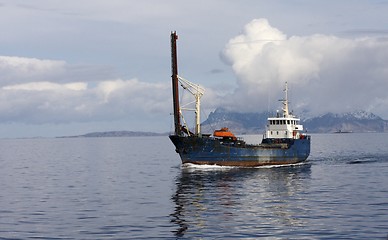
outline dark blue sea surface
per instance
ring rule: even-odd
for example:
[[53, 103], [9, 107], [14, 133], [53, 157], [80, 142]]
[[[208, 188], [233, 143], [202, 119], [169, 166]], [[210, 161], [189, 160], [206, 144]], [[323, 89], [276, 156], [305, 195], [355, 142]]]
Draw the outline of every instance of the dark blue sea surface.
[[[312, 136], [312, 151], [307, 163], [293, 166], [248, 169], [182, 166], [173, 146], [167, 137], [98, 138], [20, 139], [0, 139], [0, 239], [260, 239], [386, 239], [388, 232], [388, 134], [369, 133], [361, 134], [351, 133], [347, 134], [318, 134]], [[259, 141], [261, 136], [245, 136], [248, 141]]]

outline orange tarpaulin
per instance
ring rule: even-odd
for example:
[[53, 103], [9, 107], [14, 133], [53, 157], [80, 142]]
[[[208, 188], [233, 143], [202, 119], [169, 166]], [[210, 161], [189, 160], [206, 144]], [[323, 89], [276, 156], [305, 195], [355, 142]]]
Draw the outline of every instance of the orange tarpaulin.
[[229, 129], [225, 127], [219, 130], [215, 130], [213, 134], [215, 137], [232, 138], [234, 140], [236, 140], [237, 139], [233, 133], [229, 131]]

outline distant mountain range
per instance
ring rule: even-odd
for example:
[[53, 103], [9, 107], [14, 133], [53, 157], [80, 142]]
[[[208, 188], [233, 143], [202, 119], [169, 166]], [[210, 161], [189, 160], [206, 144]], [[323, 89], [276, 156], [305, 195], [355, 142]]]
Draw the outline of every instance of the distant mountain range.
[[383, 119], [375, 114], [363, 111], [357, 111], [355, 112], [339, 114], [329, 113], [319, 116], [313, 118], [305, 119], [303, 122], [307, 130], [311, 132], [316, 132], [321, 133], [342, 131], [343, 132], [388, 132], [388, 121]]
[[[357, 111], [353, 112], [340, 114], [328, 113], [319, 116], [301, 119], [301, 121], [306, 131], [313, 133], [353, 132], [388, 132], [388, 121], [383, 119], [375, 114], [364, 111]], [[211, 112], [208, 118], [201, 124], [202, 132], [207, 133], [213, 133], [214, 130], [219, 129], [223, 127], [227, 127], [236, 134], [260, 134], [264, 132], [268, 116], [274, 116], [274, 113], [263, 112], [261, 113], [241, 113], [227, 110], [222, 108], [218, 108], [213, 112]], [[152, 136], [167, 136], [169, 133], [142, 132], [140, 131], [108, 131], [106, 132], [94, 132], [81, 135], [59, 137], [62, 138], [78, 138], [101, 137], [129, 137]]]
[[[340, 114], [328, 113], [319, 116], [302, 119], [301, 121], [306, 131], [314, 133], [328, 133], [341, 131], [342, 132], [388, 132], [388, 121], [383, 119], [375, 114], [364, 111], [357, 111], [353, 112]], [[259, 113], [240, 113], [226, 110], [222, 108], [218, 108], [208, 116], [210, 117], [202, 123], [202, 131], [211, 133], [216, 129], [223, 127], [228, 127], [229, 129], [237, 134], [253, 134], [262, 133], [265, 129], [267, 117], [275, 115], [267, 112]]]

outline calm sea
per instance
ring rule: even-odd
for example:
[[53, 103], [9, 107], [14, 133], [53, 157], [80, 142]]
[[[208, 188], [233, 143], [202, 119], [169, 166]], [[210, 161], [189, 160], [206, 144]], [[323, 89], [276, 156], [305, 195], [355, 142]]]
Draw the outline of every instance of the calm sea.
[[[238, 168], [182, 167], [173, 146], [167, 137], [37, 139], [0, 139], [0, 239], [260, 239], [386, 239], [388, 232], [388, 134], [353, 134], [321, 134], [312, 136], [312, 150], [308, 163], [294, 166], [250, 169]], [[247, 136], [245, 140], [256, 141], [261, 136]]]

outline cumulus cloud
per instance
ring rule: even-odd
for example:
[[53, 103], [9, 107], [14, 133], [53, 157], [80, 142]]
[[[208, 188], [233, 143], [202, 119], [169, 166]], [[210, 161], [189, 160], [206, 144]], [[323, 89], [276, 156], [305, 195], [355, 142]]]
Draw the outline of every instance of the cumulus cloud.
[[45, 78], [49, 78], [55, 75], [62, 74], [66, 65], [64, 61], [46, 60], [42, 60], [34, 58], [28, 58], [9, 56], [0, 56], [0, 75], [1, 73], [0, 84], [2, 85], [10, 83], [21, 82], [26, 81], [25, 79], [29, 79], [27, 81], [31, 81], [33, 79]]
[[170, 83], [150, 83], [142, 82], [137, 79], [107, 79], [99, 81], [90, 79], [86, 81], [78, 81], [70, 82], [71, 77], [63, 82], [57, 82], [58, 75], [64, 77], [73, 75], [71, 68], [67, 63], [60, 61], [44, 60], [13, 57], [0, 57], [0, 75], [6, 76], [0, 80], [0, 122], [44, 124], [49, 123], [62, 123], [96, 121], [108, 121], [132, 118], [136, 115], [140, 118], [146, 116], [156, 116], [161, 113], [170, 112]]
[[[367, 37], [361, 38], [342, 38], [330, 35], [288, 36], [278, 29], [272, 27], [266, 19], [256, 19], [246, 25], [241, 34], [231, 39], [226, 45], [222, 53], [223, 58], [232, 68], [237, 77], [237, 88], [232, 92], [220, 96], [218, 89], [207, 88], [202, 103], [207, 113], [219, 106], [228, 107], [240, 111], [262, 111], [279, 107], [277, 100], [281, 98], [284, 82], [289, 82], [291, 107], [298, 112], [308, 111], [313, 115], [326, 112], [340, 112], [361, 109], [373, 112], [388, 119], [388, 96], [385, 91], [388, 87], [388, 42], [382, 38]], [[165, 82], [150, 83], [134, 78], [127, 79], [114, 77], [110, 68], [98, 66], [72, 65], [64, 61], [4, 56], [0, 56], [0, 121], [4, 123], [43, 124], [124, 121], [147, 119], [159, 120], [160, 116], [167, 118], [171, 110], [171, 84], [168, 76]]]
[[353, 38], [342, 38], [330, 35], [287, 36], [278, 29], [272, 27], [266, 19], [255, 19], [246, 25], [242, 33], [229, 41], [225, 47], [222, 54], [226, 62], [231, 65], [238, 79], [238, 87], [233, 94], [224, 99], [231, 99], [224, 104], [236, 109], [247, 111], [254, 111], [267, 110], [269, 102], [272, 107], [275, 101], [281, 97], [283, 86], [286, 81], [289, 82], [292, 105], [295, 110], [308, 111], [312, 114], [317, 114], [331, 111], [335, 112], [350, 111], [358, 109], [369, 110], [384, 117], [388, 117], [388, 96], [386, 92], [388, 88], [388, 43], [386, 39], [373, 37]]
[[14, 84], [34, 82], [51, 82], [49, 81], [62, 82], [87, 81], [89, 82], [102, 80], [114, 76], [114, 70], [108, 66], [97, 66], [80, 64], [76, 65], [69, 64], [64, 61], [32, 58], [9, 56], [0, 56], [0, 86], [5, 86], [10, 84]]
[[21, 84], [5, 86], [1, 89], [6, 90], [14, 90], [35, 91], [51, 91], [64, 89], [77, 91], [84, 90], [87, 88], [87, 84], [85, 83], [80, 82], [76, 83], [60, 84], [49, 82], [31, 82], [29, 83]]

